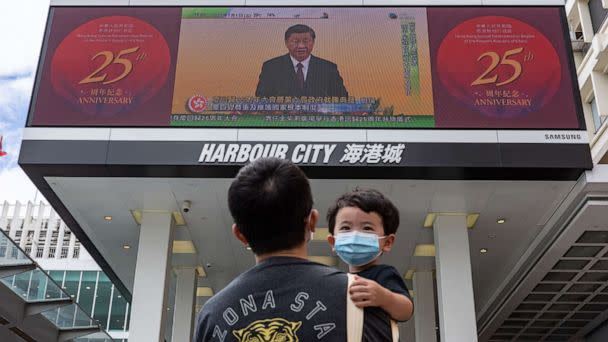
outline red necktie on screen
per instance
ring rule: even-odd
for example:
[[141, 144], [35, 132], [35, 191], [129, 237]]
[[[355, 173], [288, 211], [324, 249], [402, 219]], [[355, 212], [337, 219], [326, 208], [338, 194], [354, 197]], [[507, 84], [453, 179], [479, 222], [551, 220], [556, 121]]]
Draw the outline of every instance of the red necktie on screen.
[[304, 80], [303, 65], [302, 63], [299, 63], [295, 66], [297, 67], [296, 78], [298, 86], [302, 91], [304, 87], [305, 78]]

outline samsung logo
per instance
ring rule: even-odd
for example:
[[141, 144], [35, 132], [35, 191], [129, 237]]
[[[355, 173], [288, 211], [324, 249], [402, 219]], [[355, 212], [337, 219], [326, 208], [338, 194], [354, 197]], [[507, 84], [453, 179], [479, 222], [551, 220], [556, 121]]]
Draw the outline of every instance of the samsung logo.
[[581, 140], [582, 138], [580, 134], [565, 134], [561, 133], [559, 134], [545, 134], [545, 140]]

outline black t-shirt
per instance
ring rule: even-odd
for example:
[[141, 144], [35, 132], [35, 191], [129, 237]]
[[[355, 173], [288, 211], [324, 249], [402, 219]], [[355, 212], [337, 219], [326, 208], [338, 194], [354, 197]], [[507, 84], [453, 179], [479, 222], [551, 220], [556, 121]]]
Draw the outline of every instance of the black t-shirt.
[[[208, 300], [198, 315], [194, 341], [199, 342], [218, 341], [222, 342], [281, 341], [291, 341], [296, 340], [308, 342], [321, 341], [342, 342], [346, 341], [346, 309], [347, 279], [346, 274], [335, 269], [303, 259], [287, 257], [274, 257], [264, 261], [237, 277], [224, 289]], [[376, 317], [372, 317], [364, 322], [364, 329], [369, 337], [365, 341], [383, 341], [381, 335], [375, 335], [380, 329], [374, 327], [384, 324]]]
[[[369, 268], [355, 274], [357, 275], [375, 281], [382, 286], [392, 292], [404, 295], [411, 300], [410, 294], [404, 281], [397, 271], [393, 266], [383, 265], [374, 265]], [[390, 321], [391, 317], [385, 311], [378, 307], [366, 307], [364, 310], [364, 317], [366, 321], [371, 321], [376, 322], [376, 324], [364, 326], [363, 337], [363, 341], [369, 342], [376, 341], [392, 341], [392, 334]], [[381, 340], [373, 340], [379, 336]]]

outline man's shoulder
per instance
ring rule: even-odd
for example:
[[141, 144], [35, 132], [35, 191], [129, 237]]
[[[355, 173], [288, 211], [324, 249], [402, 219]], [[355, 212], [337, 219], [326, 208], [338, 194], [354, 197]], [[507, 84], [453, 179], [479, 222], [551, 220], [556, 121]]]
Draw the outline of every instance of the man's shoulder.
[[337, 65], [334, 63], [328, 60], [312, 55], [311, 56], [311, 63], [313, 63], [323, 67], [330, 68], [337, 68]]
[[234, 284], [238, 277], [231, 282], [225, 287], [216, 293], [206, 301], [202, 308], [201, 313], [201, 318], [204, 313], [212, 312], [216, 312], [217, 306], [225, 306], [225, 300], [233, 296], [234, 288]]
[[237, 293], [242, 291], [243, 285], [247, 283], [246, 274], [252, 270], [249, 270], [239, 275], [231, 281], [222, 289], [216, 293], [204, 303], [203, 309], [212, 309], [216, 306], [220, 305], [225, 305], [225, 300], [230, 298], [234, 298], [235, 295], [239, 295]]
[[333, 267], [323, 264], [307, 260], [306, 260], [301, 263], [301, 266], [305, 268], [306, 272], [301, 273], [307, 277], [312, 276], [316, 276], [321, 278], [325, 278], [329, 277], [333, 279], [340, 280], [347, 280], [347, 276], [346, 273]]
[[243, 273], [230, 282], [227, 286], [208, 300], [205, 306], [210, 308], [219, 305], [224, 305], [225, 300], [237, 297], [242, 295], [244, 291], [249, 293], [252, 289], [251, 286], [269, 285], [269, 287], [284, 284], [285, 277], [291, 278], [295, 283], [304, 284], [308, 287], [317, 285], [321, 287], [332, 285], [338, 285], [346, 284], [347, 280], [346, 273], [325, 265], [305, 260], [304, 261], [287, 258], [283, 260], [275, 260], [269, 263], [257, 266]]
[[[206, 302], [197, 318], [197, 341], [210, 341], [211, 336], [231, 336], [236, 332], [250, 330], [255, 326], [278, 320], [284, 324], [290, 323], [297, 324], [298, 336], [304, 341], [310, 341], [314, 336], [327, 334], [330, 341], [344, 340], [345, 331], [347, 284], [346, 274], [330, 267], [301, 259], [282, 257], [262, 263], [240, 275]], [[336, 311], [330, 313], [329, 308]]]
[[329, 266], [314, 262], [310, 262], [307, 266], [311, 268], [318, 276], [323, 277], [330, 277], [337, 280], [347, 280], [347, 276], [346, 273]]
[[286, 54], [287, 55], [283, 55], [275, 57], [265, 61], [263, 64], [264, 67], [270, 67], [274, 66], [283, 65], [289, 60], [289, 56]]

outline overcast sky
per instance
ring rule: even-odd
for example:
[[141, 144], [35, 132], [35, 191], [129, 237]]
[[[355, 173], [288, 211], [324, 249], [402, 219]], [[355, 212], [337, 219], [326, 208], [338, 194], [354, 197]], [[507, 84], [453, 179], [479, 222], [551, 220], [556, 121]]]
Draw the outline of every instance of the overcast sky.
[[49, 0], [21, 0], [17, 1], [3, 0], [0, 3], [0, 77], [0, 134], [4, 137], [3, 148], [9, 155], [0, 158], [0, 201], [8, 200], [10, 202], [17, 200], [25, 202], [34, 199], [36, 189], [17, 164], [19, 150], [31, 94], [32, 87], [43, 36], [49, 5]]

